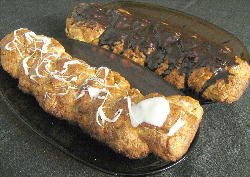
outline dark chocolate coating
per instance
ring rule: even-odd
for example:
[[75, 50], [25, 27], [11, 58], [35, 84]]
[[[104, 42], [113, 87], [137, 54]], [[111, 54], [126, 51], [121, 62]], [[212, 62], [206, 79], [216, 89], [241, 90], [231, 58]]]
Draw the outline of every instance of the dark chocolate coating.
[[[82, 4], [77, 6], [72, 16], [76, 22], [83, 20], [92, 23], [97, 23], [101, 24], [106, 28], [104, 32], [100, 37], [99, 42], [99, 46], [108, 45], [112, 49], [117, 41], [122, 41], [124, 44], [123, 52], [127, 49], [134, 49], [138, 48], [146, 57], [145, 66], [154, 72], [167, 59], [168, 67], [161, 76], [164, 77], [170, 73], [174, 69], [178, 69], [180, 74], [185, 74], [185, 90], [193, 90], [188, 84], [188, 80], [193, 70], [204, 67], [208, 67], [213, 74], [211, 78], [207, 80], [200, 91], [200, 95], [211, 85], [220, 79], [224, 79], [227, 84], [230, 73], [226, 69], [226, 67], [231, 67], [237, 65], [232, 54], [231, 54], [230, 50], [226, 50], [223, 45], [219, 46], [202, 39], [197, 34], [193, 34], [190, 32], [186, 32], [180, 28], [166, 26], [165, 24], [149, 17], [148, 19], [139, 18], [133, 15], [124, 13], [116, 9], [102, 9], [101, 5], [92, 3], [90, 4]], [[148, 53], [148, 48], [153, 48], [154, 52]]]

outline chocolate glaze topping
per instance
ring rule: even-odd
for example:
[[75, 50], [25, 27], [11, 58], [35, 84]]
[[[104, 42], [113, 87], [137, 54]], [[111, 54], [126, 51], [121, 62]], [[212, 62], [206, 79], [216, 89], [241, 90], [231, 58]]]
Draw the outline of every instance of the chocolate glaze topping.
[[[93, 24], [98, 23], [103, 25], [106, 29], [104, 33], [100, 36], [99, 43], [100, 46], [107, 45], [112, 49], [117, 41], [124, 42], [123, 52], [121, 54], [127, 49], [134, 49], [138, 48], [146, 57], [145, 66], [154, 72], [163, 62], [167, 61], [169, 67], [160, 75], [164, 77], [170, 73], [174, 69], [178, 69], [180, 74], [185, 74], [185, 90], [192, 90], [187, 83], [190, 75], [194, 69], [198, 69], [204, 67], [208, 67], [213, 74], [211, 78], [204, 84], [199, 94], [202, 95], [206, 88], [215, 83], [218, 79], [223, 79], [227, 84], [230, 73], [225, 68], [237, 65], [234, 59], [229, 50], [222, 48], [223, 46], [217, 46], [201, 39], [196, 35], [189, 32], [186, 32], [182, 29], [172, 28], [162, 22], [152, 19], [142, 19], [128, 13], [122, 12], [117, 9], [102, 9], [101, 5], [90, 3], [92, 4], [81, 4], [76, 7], [72, 15], [75, 21], [88, 21], [88, 23]], [[153, 52], [149, 52], [149, 48], [152, 49]]]

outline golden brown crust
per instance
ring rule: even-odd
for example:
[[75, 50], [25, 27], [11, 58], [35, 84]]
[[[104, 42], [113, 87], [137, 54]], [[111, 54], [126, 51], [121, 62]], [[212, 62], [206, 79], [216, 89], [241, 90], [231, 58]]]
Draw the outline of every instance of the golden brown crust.
[[245, 61], [239, 58], [234, 59], [236, 60], [236, 61], [239, 65], [234, 67], [228, 68], [229, 72], [233, 75], [230, 75], [228, 79], [228, 84], [227, 82], [226, 84], [224, 80], [219, 80], [213, 85], [209, 86], [206, 90], [203, 95], [207, 98], [214, 100], [219, 97], [221, 101], [227, 103], [231, 103], [238, 100], [244, 93], [248, 86], [250, 77], [250, 68], [249, 64]]
[[[74, 23], [73, 19], [71, 18], [67, 18], [66, 23], [67, 26], [71, 26], [73, 28], [66, 28], [66, 33], [68, 33], [72, 34], [71, 37], [71, 38], [75, 39], [79, 38], [83, 40], [82, 41], [89, 43], [90, 43], [99, 42], [97, 41], [96, 41], [104, 31], [104, 27], [98, 24], [95, 25], [91, 28], [90, 28], [88, 23], [81, 23], [83, 22]], [[85, 31], [85, 33], [82, 32]]]
[[[26, 29], [20, 29], [8, 35], [0, 41], [1, 53], [1, 63], [4, 70], [14, 77], [19, 79], [19, 88], [25, 92], [34, 95], [42, 108], [47, 112], [57, 117], [76, 122], [86, 130], [92, 136], [98, 140], [105, 143], [117, 152], [122, 153], [130, 158], [141, 158], [147, 156], [150, 151], [166, 160], [176, 161], [182, 157], [187, 151], [196, 133], [203, 114], [203, 110], [198, 101], [186, 96], [174, 96], [166, 97], [170, 104], [170, 113], [167, 118], [162, 127], [158, 127], [144, 123], [140, 124], [137, 128], [131, 125], [128, 107], [128, 102], [125, 98], [130, 97], [133, 103], [137, 103], [148, 98], [155, 97], [164, 97], [156, 93], [143, 96], [137, 89], [131, 88], [129, 82], [118, 73], [110, 70], [106, 73], [107, 68], [94, 68], [90, 66], [82, 60], [75, 59], [65, 52], [63, 46], [59, 42], [54, 39], [40, 35], [36, 35], [32, 32]], [[97, 123], [96, 114], [102, 103], [102, 99], [92, 98], [89, 92], [82, 91], [87, 79], [89, 87], [108, 90], [109, 95], [103, 106], [103, 110], [107, 117], [112, 117], [118, 109], [122, 109], [122, 112], [116, 121], [110, 122], [101, 120], [101, 126]], [[186, 123], [177, 132], [172, 135], [168, 135], [169, 130], [180, 118]], [[103, 86], [104, 83], [113, 86], [118, 84], [118, 87], [111, 87]], [[66, 67], [67, 62], [75, 63]], [[102, 92], [99, 96], [104, 96]]]
[[[250, 66], [247, 61], [245, 61], [239, 58], [235, 58], [236, 62], [239, 65], [227, 68], [227, 69], [231, 74], [228, 79], [228, 83], [221, 79], [218, 80], [213, 84], [206, 89], [202, 94], [203, 97], [210, 100], [218, 101], [226, 103], [231, 103], [238, 100], [242, 96], [248, 85], [250, 78]], [[100, 25], [95, 27], [99, 29], [97, 33], [96, 30], [92, 30], [86, 26], [82, 27], [82, 26], [79, 22], [75, 22], [72, 17], [68, 17], [66, 21], [66, 33], [68, 37], [81, 41], [91, 43], [97, 45], [99, 38], [104, 31], [105, 33], [105, 27]], [[192, 71], [192, 73], [188, 79], [188, 86], [194, 88], [195, 92], [199, 92], [205, 83], [211, 78], [212, 74], [208, 68], [201, 68]], [[185, 74], [179, 73], [178, 69], [173, 69], [168, 75], [164, 77], [164, 81], [165, 80], [180, 89], [185, 89]], [[137, 50], [127, 49], [121, 54], [125, 57], [134, 61], [143, 66], [144, 66], [145, 62], [145, 54], [138, 48], [135, 49]], [[111, 50], [115, 53], [119, 53], [123, 50], [123, 46], [121, 41], [117, 41], [113, 48], [103, 47]], [[160, 76], [168, 66], [166, 60], [166, 63], [161, 65], [155, 72]], [[83, 36], [90, 36], [90, 35], [94, 36], [91, 39], [87, 39]], [[148, 53], [152, 52], [154, 50], [149, 48]], [[87, 22], [83, 18], [81, 21]], [[126, 13], [121, 11], [120, 11], [122, 13]], [[77, 32], [73, 31], [77, 30]]]

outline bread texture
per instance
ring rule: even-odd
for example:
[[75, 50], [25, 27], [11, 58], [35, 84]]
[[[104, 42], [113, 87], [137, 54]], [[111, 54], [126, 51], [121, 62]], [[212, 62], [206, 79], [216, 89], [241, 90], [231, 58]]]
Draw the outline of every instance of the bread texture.
[[[130, 86], [129, 82], [118, 73], [105, 67], [94, 68], [90, 66], [85, 62], [76, 58], [72, 58], [69, 54], [65, 52], [64, 48], [57, 40], [41, 35], [37, 35], [30, 30], [21, 28], [5, 36], [0, 43], [1, 55], [1, 64], [4, 70], [19, 81], [19, 87], [22, 91], [33, 95], [44, 110], [58, 118], [76, 122], [94, 138], [104, 143], [117, 152], [123, 154], [129, 158], [142, 158], [152, 153], [168, 161], [175, 161], [181, 158], [187, 151], [196, 133], [202, 118], [203, 110], [198, 101], [190, 97], [177, 95], [166, 97], [157, 93], [152, 93], [145, 96], [140, 93], [140, 91]], [[149, 99], [160, 100], [170, 106], [163, 107], [162, 112], [158, 113], [160, 118], [165, 111], [167, 114], [163, 121], [161, 126], [143, 121], [137, 125], [132, 125], [132, 118], [136, 118], [135, 112], [131, 111], [131, 107], [138, 105], [146, 100], [150, 103]], [[158, 116], [153, 120], [153, 122], [158, 123]], [[164, 110], [169, 108], [169, 113]], [[156, 105], [152, 105], [152, 109]]]
[[202, 39], [198, 34], [194, 34], [170, 27], [164, 23], [148, 19], [142, 19], [138, 18], [133, 14], [123, 9], [104, 9], [101, 5], [93, 3], [81, 3], [74, 8], [71, 15], [66, 20], [66, 35], [70, 38], [100, 46], [117, 54], [123, 55], [124, 57], [150, 69], [159, 75], [165, 80], [175, 86], [179, 89], [192, 92], [207, 100], [217, 101], [227, 103], [231, 103], [238, 100], [243, 94], [248, 87], [250, 76], [250, 66], [248, 62], [236, 56], [232, 56], [231, 49], [226, 46], [218, 46], [211, 44], [207, 41]]

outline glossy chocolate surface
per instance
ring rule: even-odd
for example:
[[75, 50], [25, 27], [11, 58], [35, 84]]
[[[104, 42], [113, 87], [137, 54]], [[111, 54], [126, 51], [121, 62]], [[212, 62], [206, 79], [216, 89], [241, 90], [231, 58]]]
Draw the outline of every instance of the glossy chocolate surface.
[[199, 94], [202, 94], [210, 85], [214, 84], [217, 80], [222, 79], [227, 83], [227, 79], [230, 74], [226, 68], [237, 65], [234, 60], [234, 56], [229, 48], [226, 46], [228, 41], [226, 41], [220, 46], [211, 43], [203, 39], [196, 34], [188, 32], [181, 28], [172, 27], [164, 22], [151, 18], [144, 19], [130, 13], [130, 12], [117, 9], [108, 9], [104, 8], [100, 5], [92, 3], [93, 4], [82, 4], [76, 7], [73, 13], [74, 20], [79, 21], [83, 20], [94, 24], [95, 23], [102, 24], [106, 29], [100, 37], [99, 46], [108, 45], [111, 50], [118, 41], [123, 43], [123, 51], [119, 54], [123, 54], [124, 51], [128, 49], [139, 49], [146, 57], [144, 65], [153, 71], [159, 68], [164, 61], [168, 66], [161, 75], [163, 77], [167, 76], [173, 69], [178, 69], [180, 75], [185, 74], [185, 89], [193, 90], [188, 84], [189, 77], [193, 70], [208, 67], [213, 75], [203, 86]]

